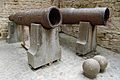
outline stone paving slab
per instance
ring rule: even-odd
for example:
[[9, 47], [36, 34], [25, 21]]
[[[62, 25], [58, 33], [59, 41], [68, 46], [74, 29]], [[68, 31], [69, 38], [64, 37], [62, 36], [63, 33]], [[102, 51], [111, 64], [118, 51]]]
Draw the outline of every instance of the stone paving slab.
[[[75, 52], [72, 51], [65, 47], [61, 47], [62, 49], [62, 57], [61, 61], [57, 62], [54, 63], [50, 66], [43, 67], [37, 70], [31, 70], [31, 69], [27, 62], [27, 55], [25, 50], [21, 47], [20, 43], [9, 44], [4, 41], [0, 41], [0, 80], [91, 80], [85, 77], [84, 77], [82, 68], [82, 64], [85, 59], [82, 57], [76, 55]], [[97, 53], [104, 56], [108, 59], [109, 63], [107, 68], [106, 71], [106, 72], [98, 74], [97, 78], [93, 79], [96, 80], [120, 80], [120, 54], [115, 53], [106, 49], [102, 48], [98, 46], [97, 49]]]

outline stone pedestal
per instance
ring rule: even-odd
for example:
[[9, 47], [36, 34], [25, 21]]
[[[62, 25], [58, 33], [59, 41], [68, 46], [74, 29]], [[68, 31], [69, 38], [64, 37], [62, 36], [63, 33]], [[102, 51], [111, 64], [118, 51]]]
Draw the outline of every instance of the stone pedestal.
[[53, 61], [60, 60], [61, 58], [61, 49], [59, 43], [58, 28], [59, 27], [57, 27], [53, 29], [48, 29], [50, 30], [45, 29], [39, 24], [31, 24], [30, 37], [30, 48], [29, 48], [27, 53], [28, 57], [28, 64], [30, 64], [34, 69], [40, 67], [49, 63], [52, 63]]
[[96, 41], [96, 27], [91, 25], [89, 22], [80, 22], [79, 32], [79, 36], [77, 41], [76, 44], [76, 53], [78, 53], [80, 55], [84, 55], [88, 53], [96, 50], [96, 44], [97, 46]]
[[21, 32], [22, 34], [21, 30], [22, 32], [20, 25], [15, 24], [17, 23], [12, 22], [8, 22], [8, 36], [6, 42], [11, 43], [21, 42], [21, 37], [22, 35]]

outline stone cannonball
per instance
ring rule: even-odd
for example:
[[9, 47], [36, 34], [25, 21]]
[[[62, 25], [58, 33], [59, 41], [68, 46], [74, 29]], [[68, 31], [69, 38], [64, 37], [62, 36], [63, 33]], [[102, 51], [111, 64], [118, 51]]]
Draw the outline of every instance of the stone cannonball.
[[99, 61], [97, 61], [94, 59], [88, 59], [84, 61], [82, 67], [83, 67], [84, 75], [89, 78], [95, 78], [99, 72], [100, 70], [100, 66], [98, 62]]
[[100, 55], [97, 55], [92, 58], [96, 60], [99, 62], [100, 66], [100, 71], [103, 72], [107, 66], [108, 62], [106, 58], [105, 57]]

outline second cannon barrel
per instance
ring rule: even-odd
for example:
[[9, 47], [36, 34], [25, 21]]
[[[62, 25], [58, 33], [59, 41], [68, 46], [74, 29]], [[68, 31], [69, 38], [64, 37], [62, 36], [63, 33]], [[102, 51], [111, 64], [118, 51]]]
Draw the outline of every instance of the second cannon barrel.
[[89, 22], [93, 25], [105, 25], [109, 17], [109, 9], [105, 7], [101, 7], [103, 8], [82, 8], [78, 9], [74, 8], [64, 8], [60, 9], [60, 10], [62, 14], [62, 24], [78, 24], [80, 21]]

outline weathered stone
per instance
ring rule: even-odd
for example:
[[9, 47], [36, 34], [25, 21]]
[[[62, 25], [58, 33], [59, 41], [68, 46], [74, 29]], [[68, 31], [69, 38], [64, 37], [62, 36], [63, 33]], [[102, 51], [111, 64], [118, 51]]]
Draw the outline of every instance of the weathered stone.
[[4, 33], [3, 36], [8, 38], [7, 39], [6, 41], [9, 43], [14, 43], [22, 41], [21, 40], [21, 33], [19, 28], [20, 26], [13, 22], [8, 22], [8, 37], [6, 33], [6, 36]]
[[103, 72], [104, 72], [108, 64], [108, 63], [107, 59], [103, 56], [99, 55], [97, 55], [92, 58], [96, 60], [97, 60], [100, 65], [100, 71]]
[[76, 43], [76, 53], [79, 53], [79, 55], [84, 55], [88, 53], [96, 50], [96, 45], [97, 47], [96, 40], [96, 27], [91, 25], [89, 22], [80, 22], [79, 31], [79, 35], [78, 39]]
[[62, 25], [61, 27], [61, 31], [64, 32], [64, 33], [74, 37], [78, 37], [79, 35], [78, 36], [79, 32], [79, 26], [81, 25], [77, 24], [79, 25], [72, 25], [68, 24], [66, 25]]
[[112, 3], [117, 1], [115, 0], [102, 0], [105, 2], [109, 2], [107, 3], [111, 2]]
[[91, 78], [91, 79], [96, 77], [100, 70], [100, 66], [98, 62], [99, 61], [97, 61], [94, 59], [88, 59], [84, 61], [82, 67], [83, 67], [84, 75], [89, 78]]
[[52, 5], [60, 7], [60, 0], [51, 0]]
[[111, 34], [106, 34], [106, 36], [108, 39], [112, 39], [113, 37], [113, 35]]
[[33, 68], [37, 68], [42, 66], [53, 62], [53, 61], [60, 60], [61, 58], [61, 49], [59, 43], [58, 28], [59, 27], [57, 27], [53, 29], [49, 29], [49, 30], [42, 27], [41, 24], [31, 24], [30, 39], [30, 48], [29, 48], [27, 53], [28, 57], [28, 64], [30, 64]]
[[120, 2], [120, 0], [117, 0], [117, 2]]
[[7, 32], [3, 32], [2, 35], [3, 38], [6, 38], [8, 34]]

